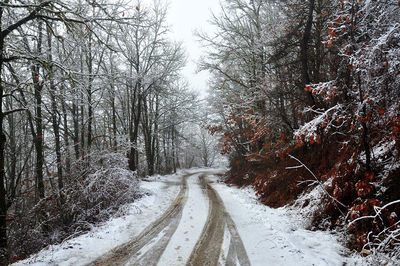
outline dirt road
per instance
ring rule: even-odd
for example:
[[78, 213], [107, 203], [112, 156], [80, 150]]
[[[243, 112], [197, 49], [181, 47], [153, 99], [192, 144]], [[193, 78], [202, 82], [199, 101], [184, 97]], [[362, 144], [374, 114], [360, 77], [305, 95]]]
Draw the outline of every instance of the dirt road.
[[[88, 265], [250, 265], [245, 248], [234, 223], [217, 193], [211, 186], [207, 178], [208, 173], [196, 173], [183, 176], [180, 191], [176, 198], [166, 212], [149, 226], [133, 240], [112, 250]], [[203, 220], [193, 218], [197, 215], [201, 216], [207, 214], [207, 218]], [[188, 231], [192, 229], [193, 233]]]

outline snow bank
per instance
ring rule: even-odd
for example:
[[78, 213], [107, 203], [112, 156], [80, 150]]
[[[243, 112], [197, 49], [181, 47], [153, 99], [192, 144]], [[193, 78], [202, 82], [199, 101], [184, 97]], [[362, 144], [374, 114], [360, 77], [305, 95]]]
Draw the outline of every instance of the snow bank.
[[227, 210], [231, 215], [242, 238], [252, 265], [344, 265], [344, 263], [351, 265], [366, 265], [362, 258], [352, 257], [345, 257], [350, 252], [340, 244], [338, 240], [338, 236], [331, 232], [311, 231], [305, 229], [304, 217], [301, 215], [296, 215], [293, 209], [283, 208], [273, 209], [260, 203], [257, 199], [254, 189], [250, 187], [239, 189], [235, 187], [227, 187], [225, 184], [219, 183], [217, 177], [212, 177], [214, 182], [213, 187], [216, 189], [223, 201]]

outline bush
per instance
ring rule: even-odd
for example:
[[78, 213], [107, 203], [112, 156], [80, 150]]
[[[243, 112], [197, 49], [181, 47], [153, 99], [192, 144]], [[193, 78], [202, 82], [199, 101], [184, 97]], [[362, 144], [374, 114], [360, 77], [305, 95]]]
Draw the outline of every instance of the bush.
[[127, 169], [127, 159], [123, 154], [117, 153], [110, 154], [91, 154], [91, 163], [84, 161], [77, 162], [71, 175], [75, 178], [65, 178], [65, 189], [60, 193], [54, 193], [34, 204], [34, 195], [28, 193], [18, 198], [10, 212], [8, 225], [10, 254], [13, 260], [22, 259], [50, 244], [54, 244], [88, 231], [97, 223], [108, 219], [117, 212], [122, 205], [132, 202], [140, 197], [138, 181], [135, 173]]

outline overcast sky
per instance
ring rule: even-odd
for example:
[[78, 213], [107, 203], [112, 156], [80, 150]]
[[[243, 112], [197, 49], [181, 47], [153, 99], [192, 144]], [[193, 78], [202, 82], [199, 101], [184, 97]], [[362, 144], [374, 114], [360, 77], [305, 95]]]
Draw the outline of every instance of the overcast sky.
[[171, 29], [171, 33], [174, 40], [182, 41], [188, 57], [187, 65], [183, 72], [190, 84], [193, 90], [198, 91], [203, 98], [206, 95], [207, 85], [209, 74], [204, 71], [196, 74], [197, 62], [202, 53], [201, 47], [197, 39], [193, 34], [195, 30], [206, 31], [212, 30], [212, 28], [208, 22], [211, 16], [211, 12], [218, 13], [219, 9], [219, 0], [168, 0], [169, 4], [168, 18]]

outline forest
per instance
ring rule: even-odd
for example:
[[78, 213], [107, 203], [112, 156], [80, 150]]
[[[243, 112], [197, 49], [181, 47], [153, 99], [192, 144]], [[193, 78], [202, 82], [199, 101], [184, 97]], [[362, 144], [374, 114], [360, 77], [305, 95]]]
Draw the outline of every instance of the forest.
[[138, 177], [158, 173], [170, 173], [179, 168], [213, 164], [216, 152], [211, 149], [213, 142], [205, 129], [200, 128], [201, 121], [208, 116], [200, 110], [201, 102], [195, 92], [190, 91], [180, 72], [186, 61], [185, 53], [180, 43], [169, 38], [167, 20], [167, 4], [158, 0], [152, 5], [143, 4], [139, 1], [87, 1], [43, 0], [33, 1], [7, 0], [0, 3], [0, 28], [1, 32], [0, 75], [0, 245], [2, 252], [2, 261], [21, 259], [49, 244], [57, 242], [90, 229], [92, 224], [108, 218], [120, 205], [140, 197], [136, 181]]
[[[398, 259], [400, 255], [400, 156], [400, 1], [353, 0], [261, 1], [223, 0], [221, 15], [212, 17], [212, 22], [218, 30], [213, 34], [199, 33], [200, 40], [210, 49], [209, 55], [201, 61], [201, 68], [212, 71], [211, 96], [219, 118], [208, 123], [209, 133], [219, 135], [222, 152], [230, 156], [229, 182], [239, 185], [254, 185], [261, 201], [273, 208], [296, 202], [297, 198], [317, 186], [322, 190], [321, 200], [317, 202], [318, 208], [310, 215], [313, 221], [311, 229], [342, 230], [347, 233], [347, 246], [365, 255], [373, 253], [387, 253]], [[312, 203], [305, 201], [304, 207]]]
[[400, 259], [400, 4], [397, 0], [221, 0], [221, 12], [212, 14], [210, 21], [216, 32], [197, 31], [195, 36], [208, 52], [199, 63], [199, 71], [210, 71], [209, 96], [206, 101], [199, 98], [181, 73], [186, 61], [186, 53], [181, 43], [169, 38], [168, 5], [165, 1], [91, 0], [1, 0], [0, 8], [0, 265], [23, 259], [47, 246], [81, 234], [117, 212], [120, 206], [143, 196], [137, 185], [141, 177], [175, 172], [180, 168], [213, 165], [218, 150], [230, 159], [226, 182], [240, 186], [254, 186], [260, 201], [273, 208], [295, 203], [298, 198], [319, 187], [322, 192], [318, 202], [306, 201], [302, 205], [315, 204], [310, 230], [336, 230], [345, 232], [347, 247], [364, 255], [382, 254], [395, 259]]

